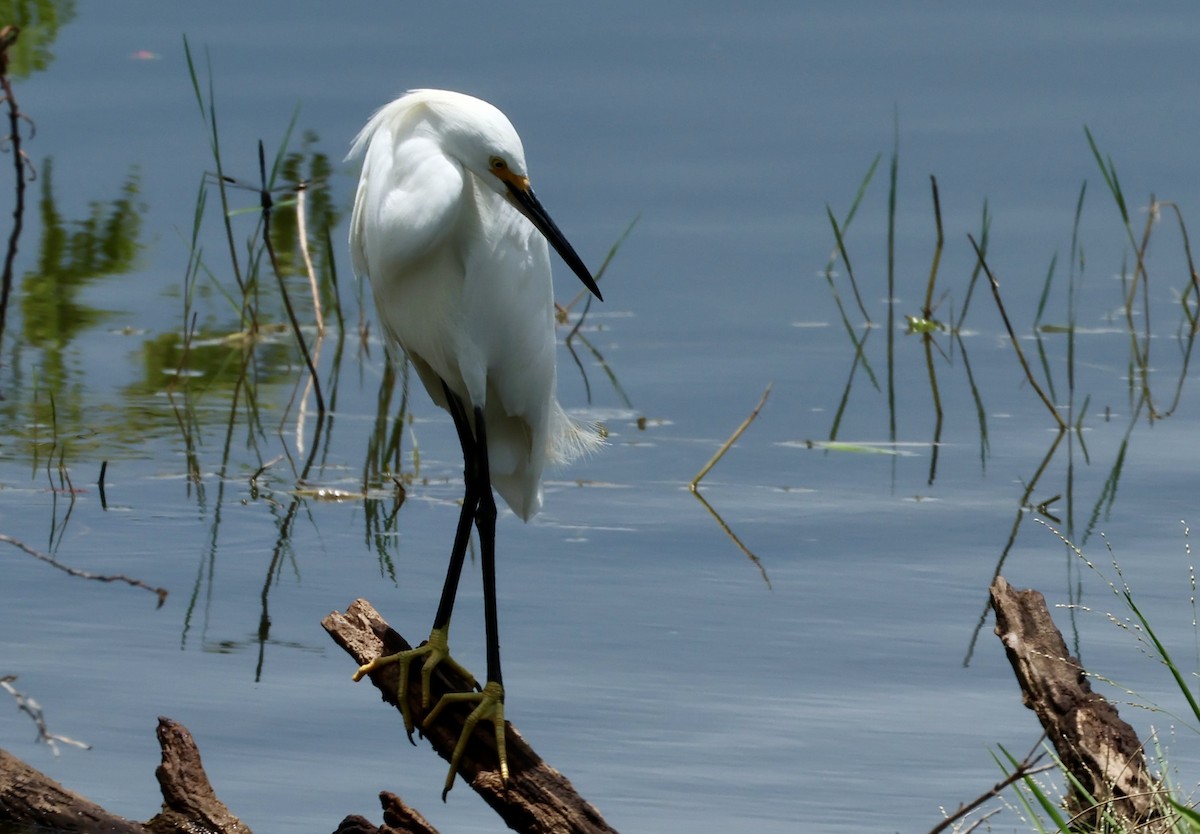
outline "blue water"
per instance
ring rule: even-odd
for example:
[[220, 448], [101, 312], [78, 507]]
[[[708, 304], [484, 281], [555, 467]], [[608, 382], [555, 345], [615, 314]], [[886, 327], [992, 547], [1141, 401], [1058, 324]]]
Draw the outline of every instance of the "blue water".
[[[1120, 274], [1132, 262], [1119, 215], [1084, 137], [1085, 124], [1116, 165], [1138, 235], [1150, 193], [1196, 212], [1194, 49], [1200, 18], [1192, 6], [987, 9], [929, 4], [604, 4], [457, 8], [303, 3], [210, 4], [202, 10], [125, 1], [81, 6], [53, 46], [53, 64], [16, 87], [39, 132], [26, 146], [37, 163], [52, 155], [60, 212], [80, 218], [137, 167], [147, 212], [136, 270], [92, 283], [81, 298], [110, 314], [64, 346], [66, 459], [77, 494], [73, 503], [25, 427], [49, 356], [10, 327], [3, 347], [8, 426], [0, 427], [0, 530], [85, 571], [127, 574], [172, 591], [161, 611], [146, 591], [73, 579], [8, 548], [0, 551], [0, 670], [41, 703], [53, 730], [94, 745], [52, 757], [23, 715], [0, 708], [0, 745], [92, 799], [136, 819], [156, 813], [154, 718], [164, 713], [193, 730], [218, 794], [257, 832], [329, 831], [349, 812], [377, 818], [376, 793], [396, 790], [444, 831], [496, 830], [495, 818], [462, 784], [441, 804], [442, 761], [406, 743], [401, 727], [317, 625], [325, 614], [365, 595], [411, 640], [429, 628], [457, 510], [460, 462], [450, 421], [413, 390], [420, 467], [383, 564], [367, 541], [364, 502], [303, 500], [285, 549], [275, 548], [295, 479], [287, 459], [249, 486], [261, 460], [296, 451], [296, 410], [283, 417], [299, 364], [260, 389], [265, 441], [256, 455], [240, 422], [224, 482], [219, 477], [229, 400], [221, 390], [200, 401], [202, 484], [190, 484], [172, 407], [146, 368], [149, 340], [183, 330], [181, 292], [197, 186], [212, 164], [183, 57], [185, 34], [202, 69], [210, 58], [225, 162], [234, 177], [256, 179], [256, 141], [277, 147], [292, 116], [336, 160], [371, 111], [410, 86], [442, 86], [476, 93], [500, 105], [521, 131], [538, 193], [586, 260], [597, 264], [634, 217], [639, 221], [610, 268], [588, 332], [632, 400], [627, 407], [590, 361], [592, 406], [565, 350], [560, 357], [560, 399], [609, 425], [605, 453], [550, 476], [545, 510], [532, 524], [501, 518], [499, 586], [509, 718], [618, 830], [667, 832], [924, 830], [999, 779], [989, 750], [1025, 751], [1039, 735], [987, 620], [975, 639], [988, 585], [1017, 518], [1019, 533], [1002, 569], [1012, 583], [1097, 612], [1054, 612], [1083, 661], [1138, 693], [1115, 698], [1182, 708], [1160, 668], [1101, 612], [1127, 616], [1098, 574], [1084, 567], [1018, 503], [1054, 439], [1052, 419], [1023, 378], [986, 284], [977, 285], [960, 346], [941, 333], [935, 359], [945, 419], [931, 479], [935, 415], [919, 337], [896, 336], [896, 434], [888, 426], [886, 330], [874, 328], [865, 348], [881, 390], [858, 368], [837, 439], [900, 455], [805, 448], [828, 439], [855, 356], [822, 273], [834, 245], [825, 206], [841, 219], [874, 157], [884, 155], [846, 241], [870, 317], [885, 322], [888, 167], [898, 127], [897, 317], [920, 309], [935, 239], [928, 176], [937, 175], [946, 241], [939, 277], [939, 319], [962, 308], [985, 198], [992, 216], [988, 257], [1027, 355], [1044, 381], [1031, 326], [1052, 256], [1059, 260], [1044, 323], [1065, 324], [1073, 215], [1085, 179], [1078, 324], [1075, 410], [1083, 435], [1064, 441], [1031, 496], [1087, 540], [1087, 554], [1114, 579], [1101, 531], [1185, 669], [1197, 666], [1183, 519], [1197, 520], [1196, 372], [1183, 373], [1177, 294], [1188, 282], [1177, 225], [1169, 211], [1155, 230], [1150, 264], [1154, 397], [1165, 407], [1184, 376], [1174, 416], [1153, 424], [1133, 417]], [[376, 341], [366, 356], [349, 347], [320, 485], [355, 490], [371, 430], [383, 351]], [[455, 652], [472, 668], [483, 669], [481, 597], [475, 570], [466, 576], [454, 622]], [[685, 487], [770, 384], [762, 415], [705, 480], [704, 495], [761, 570]], [[1185, 787], [1195, 783], [1195, 735], [1181, 727], [1170, 749]], [[1058, 403], [1066, 402], [1066, 336], [1044, 335]], [[203, 238], [208, 264], [219, 271], [223, 245], [212, 202]], [[1171, 716], [1121, 708], [1143, 735], [1177, 724]], [[340, 164], [330, 189], [343, 210], [352, 198], [355, 169]], [[33, 271], [40, 224], [32, 217], [17, 271]], [[965, 372], [964, 346], [986, 412], [986, 448]], [[346, 303], [356, 316], [342, 229], [335, 235]], [[230, 321], [211, 288], [199, 305], [208, 322]], [[841, 263], [837, 287], [854, 323], [860, 322]], [[93, 486], [106, 459], [106, 510]], [[259, 644], [265, 586], [271, 630]], [[993, 825], [1022, 830], [1007, 812]]]

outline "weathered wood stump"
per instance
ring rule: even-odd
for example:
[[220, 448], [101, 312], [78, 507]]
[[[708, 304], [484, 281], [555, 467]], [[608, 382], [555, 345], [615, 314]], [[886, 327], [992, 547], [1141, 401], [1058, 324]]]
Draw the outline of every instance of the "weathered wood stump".
[[1022, 691], [1023, 703], [1036, 713], [1066, 770], [1082, 785], [1087, 795], [1072, 785], [1069, 794], [1069, 810], [1076, 815], [1080, 830], [1104, 828], [1102, 817], [1109, 814], [1134, 831], [1168, 831], [1169, 814], [1164, 807], [1162, 786], [1147, 770], [1143, 746], [1132, 727], [1120, 718], [1116, 708], [1092, 689], [1080, 662], [1072, 657], [1047, 608], [1043, 595], [1035, 590], [1014, 590], [1003, 577], [997, 577], [991, 588], [992, 605], [996, 615], [995, 633], [1000, 637]]
[[0, 749], [0, 823], [43, 827], [57, 832], [87, 834], [189, 834], [200, 830], [214, 834], [250, 834], [250, 830], [233, 815], [215, 795], [201, 762], [197, 746], [186, 728], [168, 718], [160, 718], [157, 731], [162, 753], [162, 763], [156, 771], [164, 801], [162, 811], [150, 821], [142, 823], [127, 820], [64, 788], [54, 780]]

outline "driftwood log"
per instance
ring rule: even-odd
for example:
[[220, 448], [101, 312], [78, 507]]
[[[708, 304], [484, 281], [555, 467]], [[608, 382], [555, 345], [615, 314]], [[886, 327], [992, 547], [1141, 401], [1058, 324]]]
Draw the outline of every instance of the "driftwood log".
[[217, 799], [201, 763], [198, 748], [186, 728], [168, 718], [159, 718], [157, 733], [162, 751], [162, 764], [155, 770], [163, 797], [162, 812], [146, 823], [133, 822], [112, 814], [94, 803], [62, 787], [59, 783], [6, 752], [0, 749], [0, 824], [35, 826], [52, 831], [85, 834], [184, 834], [201, 831], [217, 834], [250, 834], [250, 830]]
[[[494, 736], [490, 723], [483, 722], [476, 730], [460, 762], [459, 775], [490, 805], [511, 829], [526, 834], [616, 834], [592, 805], [583, 799], [563, 775], [543, 761], [510, 723], [506, 723], [506, 745], [509, 773], [507, 784], [502, 783], [498, 772]], [[360, 666], [381, 654], [389, 654], [412, 648], [402, 636], [392, 629], [367, 601], [355, 600], [344, 614], [334, 611], [321, 622], [328, 633]], [[422, 733], [441, 758], [449, 761], [470, 708], [466, 706], [444, 710], [433, 724]], [[398, 709], [396, 666], [390, 666], [372, 673], [370, 678], [385, 700]], [[442, 692], [468, 689], [469, 681], [454, 678], [453, 671], [444, 664], [433, 673], [432, 703], [436, 703]], [[420, 704], [420, 685], [407, 687], [411, 715], [419, 728], [427, 710]], [[410, 671], [414, 681], [420, 676], [417, 663]]]
[[991, 602], [996, 615], [995, 633], [1000, 637], [1021, 688], [1024, 704], [1035, 712], [1066, 769], [1086, 791], [1086, 795], [1072, 784], [1068, 797], [1069, 810], [1076, 815], [1080, 830], [1106, 830], [1104, 818], [1115, 818], [1129, 830], [1149, 831], [1168, 830], [1170, 814], [1164, 807], [1162, 786], [1148, 771], [1142, 745], [1132, 727], [1119, 717], [1117, 709], [1092, 689], [1080, 662], [1070, 655], [1059, 630], [1055, 626], [1040, 591], [1013, 589], [1002, 576], [996, 578], [991, 588]]

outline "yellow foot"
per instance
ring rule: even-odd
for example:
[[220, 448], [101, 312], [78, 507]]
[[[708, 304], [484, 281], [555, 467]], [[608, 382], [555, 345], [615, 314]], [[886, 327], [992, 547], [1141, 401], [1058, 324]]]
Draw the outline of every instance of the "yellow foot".
[[[425, 643], [418, 647], [391, 655], [378, 657], [358, 669], [352, 677], [355, 682], [382, 667], [393, 664], [399, 666], [397, 690], [399, 701], [407, 735], [411, 743], [414, 726], [407, 696], [409, 673], [413, 660], [420, 657], [424, 658], [421, 671], [422, 691], [422, 707], [428, 709], [431, 698], [430, 691], [432, 671], [443, 662], [478, 689], [478, 683], [470, 672], [450, 656], [448, 645], [448, 629], [434, 629]], [[427, 723], [440, 708], [440, 703], [423, 723]], [[469, 697], [480, 693], [452, 693]]]
[[505, 743], [504, 688], [499, 682], [489, 681], [480, 692], [465, 692], [445, 693], [424, 720], [422, 726], [428, 726], [447, 704], [470, 702], [475, 702], [476, 706], [467, 718], [452, 755], [450, 767], [442, 796], [444, 802], [454, 782], [461, 758], [471, 735], [477, 723], [482, 720], [490, 720], [494, 726], [499, 767], [502, 783], [507, 783], [508, 775]]

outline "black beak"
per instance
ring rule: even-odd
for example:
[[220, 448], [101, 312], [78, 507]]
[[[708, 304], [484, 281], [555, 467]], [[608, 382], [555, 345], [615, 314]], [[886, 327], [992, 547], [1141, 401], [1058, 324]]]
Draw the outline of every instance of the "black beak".
[[532, 189], [520, 187], [510, 181], [506, 181], [510, 198], [514, 204], [533, 224], [542, 234], [590, 292], [603, 302], [603, 297], [589, 270], [551, 218], [535, 195]]

